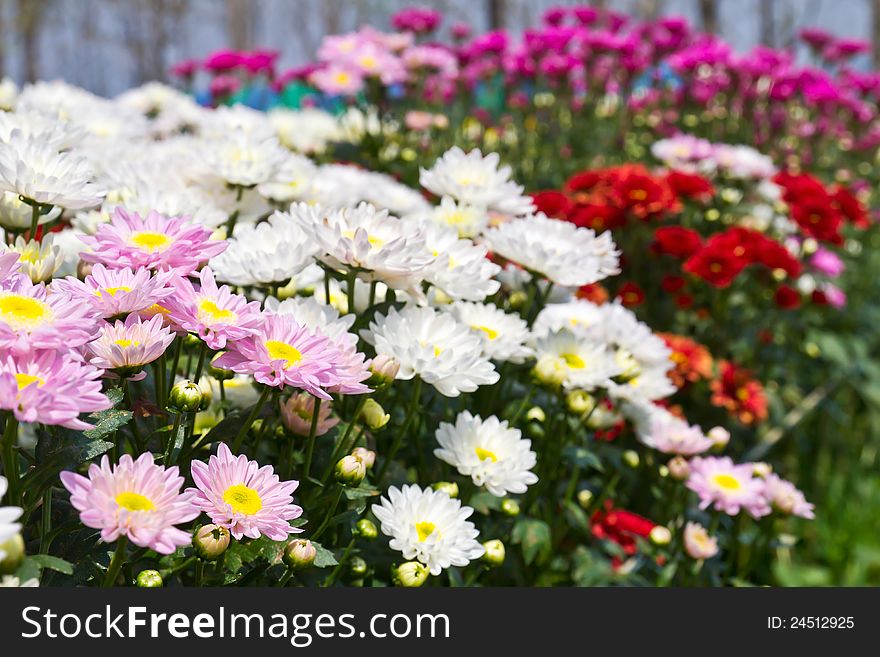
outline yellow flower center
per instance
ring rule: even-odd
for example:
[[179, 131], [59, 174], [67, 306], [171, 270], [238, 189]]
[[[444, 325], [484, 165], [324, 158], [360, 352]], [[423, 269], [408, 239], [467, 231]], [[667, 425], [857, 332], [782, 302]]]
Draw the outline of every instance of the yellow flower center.
[[242, 484], [238, 484], [228, 487], [223, 495], [223, 501], [229, 505], [236, 514], [253, 515], [260, 511], [263, 506], [262, 501], [257, 491]]
[[302, 355], [300, 351], [291, 345], [280, 341], [273, 340], [265, 341], [265, 346], [267, 350], [270, 360], [283, 360], [285, 368], [293, 367], [302, 359]]
[[235, 321], [237, 316], [233, 311], [219, 308], [213, 300], [208, 299], [204, 299], [199, 302], [198, 307], [199, 317], [204, 321], [215, 323], [229, 323]]
[[150, 499], [140, 494], [132, 492], [122, 492], [116, 496], [115, 500], [119, 507], [123, 508], [129, 511], [153, 511], [157, 509]]
[[346, 84], [351, 79], [348, 73], [340, 71], [340, 72], [336, 73], [334, 77], [335, 81], [339, 84]]
[[427, 521], [422, 521], [415, 524], [419, 542], [423, 542], [436, 531], [436, 526], [434, 523]]
[[727, 474], [717, 474], [712, 477], [712, 481], [719, 487], [727, 491], [734, 491], [739, 490], [742, 486], [741, 482], [734, 476]]
[[490, 460], [494, 463], [498, 461], [496, 454], [489, 450], [485, 449], [481, 447], [476, 447], [475, 452], [478, 457], [481, 461]]
[[[385, 244], [384, 240], [378, 237], [367, 234], [367, 240], [370, 245], [375, 249], [381, 248]], [[343, 236], [353, 241], [355, 240], [356, 231], [343, 231]]]
[[127, 338], [121, 338], [114, 341], [114, 345], [115, 344], [123, 348], [133, 347], [132, 346], [136, 347], [140, 345], [140, 342]]
[[483, 332], [489, 340], [495, 340], [498, 336], [498, 332], [486, 326], [482, 325], [472, 325], [472, 328]]
[[43, 301], [25, 296], [10, 294], [0, 298], [0, 319], [15, 329], [31, 330], [52, 317], [51, 307]]
[[163, 233], [144, 231], [132, 233], [130, 239], [131, 243], [142, 250], [150, 252], [154, 252], [163, 250], [169, 246], [173, 241], [169, 236]]
[[32, 384], [36, 382], [40, 386], [44, 384], [45, 380], [38, 376], [25, 373], [16, 373], [15, 376], [19, 391], [20, 391]]
[[583, 369], [586, 365], [585, 361], [576, 353], [569, 352], [561, 354], [561, 358], [565, 361], [568, 367], [575, 369]]
[[131, 292], [131, 288], [127, 286], [119, 286], [115, 287], [111, 287], [97, 290], [93, 293], [97, 296], [100, 297], [106, 294], [111, 297], [114, 297], [117, 293], [122, 292]]

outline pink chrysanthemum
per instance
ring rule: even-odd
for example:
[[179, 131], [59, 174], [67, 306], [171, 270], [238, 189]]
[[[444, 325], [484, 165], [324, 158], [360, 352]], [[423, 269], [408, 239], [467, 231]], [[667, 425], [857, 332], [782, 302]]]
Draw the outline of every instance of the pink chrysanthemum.
[[271, 466], [260, 467], [257, 462], [248, 460], [245, 455], [233, 456], [226, 444], [220, 443], [216, 456], [211, 456], [207, 464], [194, 460], [191, 465], [192, 477], [197, 488], [188, 490], [194, 493], [193, 504], [210, 517], [212, 522], [228, 529], [237, 540], [244, 536], [255, 539], [263, 535], [272, 540], [285, 540], [288, 535], [302, 530], [291, 526], [289, 521], [298, 518], [302, 513], [302, 508], [294, 504], [292, 495], [298, 485], [297, 481], [281, 482]]
[[0, 360], [0, 408], [12, 411], [18, 421], [31, 423], [38, 422], [49, 425], [59, 425], [78, 430], [90, 429], [92, 425], [77, 419], [81, 413], [103, 410], [110, 407], [110, 402], [102, 392], [101, 371], [66, 354], [51, 350], [16, 356], [8, 354]]
[[232, 293], [227, 285], [217, 286], [213, 273], [210, 268], [206, 267], [198, 274], [201, 285], [198, 290], [188, 279], [180, 278], [175, 282], [175, 295], [165, 304], [169, 310], [168, 319], [184, 330], [197, 334], [211, 349], [218, 350], [226, 348], [227, 340], [239, 340], [256, 333], [262, 321], [259, 302], [248, 302], [244, 296]]
[[145, 218], [136, 213], [117, 208], [114, 212], [109, 223], [100, 225], [94, 236], [82, 236], [81, 240], [92, 249], [81, 254], [82, 259], [89, 262], [102, 263], [109, 267], [128, 267], [134, 269], [142, 267], [167, 271], [171, 270], [187, 275], [196, 270], [200, 264], [223, 252], [227, 245], [225, 241], [211, 239], [211, 230], [197, 224], [191, 223], [189, 218], [181, 216], [169, 217], [152, 210]]
[[728, 457], [696, 457], [690, 461], [690, 475], [686, 483], [687, 487], [696, 492], [700, 499], [700, 508], [705, 509], [714, 504], [715, 509], [731, 515], [737, 515], [742, 508], [756, 518], [770, 514], [770, 507], [765, 495], [765, 485], [763, 480], [754, 476], [753, 466], [750, 462], [737, 465]]
[[98, 338], [88, 344], [86, 349], [90, 352], [89, 362], [106, 370], [114, 370], [117, 375], [136, 381], [144, 378], [147, 374], [141, 371], [143, 366], [161, 357], [175, 336], [169, 328], [163, 327], [163, 318], [160, 314], [146, 321], [135, 315], [130, 315], [126, 320], [104, 325]]
[[332, 399], [326, 390], [349, 394], [358, 394], [370, 391], [362, 381], [369, 377], [369, 372], [363, 364], [363, 355], [356, 352], [353, 345], [344, 350], [342, 342], [335, 342], [323, 334], [313, 332], [298, 324], [291, 315], [263, 312], [264, 321], [258, 333], [229, 345], [229, 350], [213, 361], [214, 366], [240, 373], [253, 375], [258, 382], [274, 387], [290, 386], [305, 390], [322, 399]]
[[82, 281], [72, 276], [54, 283], [54, 289], [94, 308], [96, 313], [105, 318], [122, 317], [130, 313], [144, 310], [173, 293], [173, 289], [168, 286], [170, 275], [162, 273], [153, 276], [151, 271], [145, 268], [140, 268], [135, 271], [129, 268], [109, 269], [99, 263], [94, 266], [90, 274]]
[[20, 265], [19, 259], [20, 255], [17, 251], [13, 251], [0, 254], [0, 286], [5, 288], [8, 282], [15, 276], [19, 269]]
[[61, 481], [71, 494], [71, 503], [80, 513], [80, 521], [88, 527], [101, 530], [101, 539], [109, 544], [125, 535], [137, 546], [151, 549], [163, 554], [170, 554], [178, 548], [191, 542], [191, 534], [176, 528], [178, 524], [189, 522], [198, 516], [199, 512], [192, 502], [193, 492], [179, 492], [184, 480], [179, 474], [177, 467], [165, 468], [155, 464], [151, 453], [143, 453], [136, 461], [124, 454], [117, 465], [111, 466], [107, 455], [103, 456], [100, 465], [91, 464], [87, 477], [68, 471], [60, 473]]
[[18, 354], [41, 349], [74, 349], [94, 338], [98, 331], [97, 319], [91, 308], [63, 294], [53, 293], [42, 284], [34, 285], [24, 276], [12, 289], [0, 290], [0, 349], [6, 349]]
[[783, 513], [799, 516], [808, 519], [814, 519], [814, 505], [808, 502], [803, 493], [790, 482], [781, 478], [774, 473], [770, 473], [764, 479], [766, 496], [773, 508]]

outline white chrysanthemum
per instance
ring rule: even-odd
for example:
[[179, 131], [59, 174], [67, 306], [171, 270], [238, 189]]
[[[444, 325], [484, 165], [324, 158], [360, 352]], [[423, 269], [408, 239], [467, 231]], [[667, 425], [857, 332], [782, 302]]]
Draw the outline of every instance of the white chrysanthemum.
[[489, 224], [489, 216], [487, 211], [483, 208], [462, 203], [457, 203], [451, 196], [443, 196], [439, 205], [412, 217], [414, 219], [431, 221], [455, 229], [461, 238], [473, 238], [480, 234]]
[[[379, 304], [384, 302], [389, 288], [381, 282], [376, 284], [375, 289], [371, 294], [372, 284], [357, 279], [355, 282], [354, 303], [350, 304], [347, 282], [341, 282], [334, 279], [329, 280], [329, 297], [325, 295], [324, 274], [322, 269], [321, 280], [314, 290], [314, 296], [320, 303], [330, 305], [341, 314], [354, 313], [362, 313], [371, 306], [370, 300], [372, 295], [372, 304]], [[405, 292], [397, 298], [404, 301]]]
[[22, 581], [17, 577], [9, 575], [3, 575], [0, 579], [0, 588], [24, 588], [39, 587], [39, 580], [36, 578], [32, 578], [28, 580]]
[[521, 363], [534, 355], [534, 351], [525, 344], [531, 336], [527, 323], [518, 315], [507, 313], [494, 305], [468, 302], [455, 302], [448, 309], [458, 321], [470, 327], [483, 341], [484, 353], [493, 360]]
[[501, 268], [487, 258], [487, 248], [483, 245], [476, 245], [471, 240], [459, 238], [457, 232], [450, 228], [426, 222], [422, 226], [426, 247], [434, 258], [424, 275], [425, 280], [439, 288], [453, 300], [462, 300], [481, 301], [499, 290], [500, 283], [493, 277], [499, 273]]
[[458, 415], [454, 424], [440, 423], [435, 435], [441, 447], [434, 450], [434, 455], [457, 469], [462, 475], [471, 477], [475, 485], [484, 487], [494, 496], [503, 497], [509, 493], [521, 494], [526, 492], [528, 487], [537, 482], [539, 478], [530, 470], [536, 465], [536, 454], [531, 449], [531, 440], [523, 439], [519, 429], [509, 427], [507, 421], [501, 421], [494, 415], [484, 420], [465, 411]]
[[0, 252], [15, 252], [19, 254], [20, 272], [28, 276], [32, 282], [37, 283], [49, 281], [59, 269], [64, 261], [64, 255], [59, 247], [54, 244], [54, 234], [49, 234], [44, 237], [40, 243], [34, 240], [26, 240], [20, 234], [12, 245], [0, 244]]
[[4, 77], [0, 83], [0, 110], [9, 111], [14, 109], [18, 95], [18, 87], [14, 81], [8, 77]]
[[692, 425], [661, 407], [649, 402], [625, 402], [622, 406], [623, 414], [633, 423], [637, 436], [642, 443], [664, 453], [691, 456], [705, 452], [713, 447], [713, 441], [704, 434], [700, 427]]
[[[0, 223], [5, 229], [22, 230], [30, 227], [32, 220], [32, 207], [22, 201], [18, 193], [6, 191], [0, 193]], [[38, 221], [39, 226], [52, 221], [60, 216], [62, 209], [54, 206], [48, 213], [41, 214]]]
[[623, 370], [615, 360], [613, 355], [604, 344], [586, 339], [567, 330], [563, 330], [538, 339], [535, 344], [536, 359], [535, 373], [542, 382], [554, 385], [561, 385], [568, 389], [581, 389], [587, 391], [600, 387], [608, 387], [612, 385], [612, 378], [621, 374]]
[[222, 138], [206, 141], [204, 153], [205, 163], [216, 177], [222, 179], [225, 183], [245, 187], [249, 187], [272, 180], [277, 174], [281, 166], [288, 159], [289, 154], [274, 137], [266, 138], [258, 138], [240, 131], [235, 131]]
[[532, 329], [534, 334], [540, 336], [547, 335], [565, 329], [575, 331], [595, 326], [604, 321], [604, 315], [601, 307], [588, 301], [580, 299], [576, 299], [565, 303], [550, 303], [542, 309], [535, 320]]
[[353, 345], [357, 340], [357, 336], [349, 332], [356, 318], [353, 314], [341, 316], [338, 310], [332, 306], [319, 302], [313, 295], [311, 297], [294, 297], [281, 301], [273, 297], [266, 298], [264, 306], [267, 310], [280, 314], [290, 314], [296, 319], [297, 323], [313, 331], [318, 331], [335, 341], [342, 340]]
[[477, 540], [479, 533], [473, 523], [467, 520], [473, 513], [472, 507], [463, 506], [459, 500], [450, 498], [446, 493], [428, 489], [423, 490], [417, 485], [404, 485], [401, 489], [390, 487], [380, 503], [372, 506], [373, 513], [380, 522], [381, 531], [391, 538], [389, 544], [392, 549], [400, 551], [407, 560], [416, 559], [428, 567], [433, 576], [439, 575], [443, 569], [452, 566], [465, 567], [470, 561], [483, 556], [484, 548]]
[[0, 142], [8, 142], [14, 130], [19, 131], [23, 137], [30, 137], [58, 151], [68, 150], [81, 142], [85, 136], [85, 130], [69, 122], [60, 121], [56, 118], [39, 112], [16, 113], [0, 112]]
[[237, 225], [225, 251], [211, 260], [210, 265], [219, 280], [242, 286], [267, 285], [285, 283], [299, 274], [314, 261], [317, 247], [300, 226], [286, 213], [276, 212], [265, 222], [255, 225], [249, 224]]
[[257, 189], [260, 194], [267, 198], [279, 203], [288, 203], [306, 199], [313, 181], [317, 175], [318, 169], [311, 160], [303, 156], [291, 154], [282, 164], [272, 179], [259, 185]]
[[465, 325], [457, 321], [452, 315], [427, 307], [406, 306], [401, 312], [391, 308], [387, 316], [377, 314], [367, 330], [362, 331], [361, 336], [375, 346], [376, 352], [395, 357], [401, 365], [396, 378], [406, 380], [419, 376], [445, 396], [456, 397], [462, 392], [473, 392], [481, 385], [490, 385], [498, 382], [499, 376], [490, 360], [484, 356], [482, 340]]
[[[21, 527], [20, 523], [16, 522], [22, 514], [22, 509], [17, 507], [4, 507], [0, 506], [0, 545], [1, 545], [15, 536], [21, 531]], [[8, 483], [6, 477], [0, 476], [0, 502], [6, 492]], [[0, 562], [5, 558], [5, 553], [0, 549]]]
[[329, 211], [320, 207], [310, 206], [301, 203], [291, 206], [291, 213], [307, 233], [314, 236], [320, 248], [317, 258], [334, 269], [347, 271], [354, 268], [360, 278], [367, 281], [380, 280], [393, 288], [416, 292], [427, 268], [435, 259], [426, 249], [424, 237], [418, 228], [389, 215], [387, 211], [379, 211], [371, 205], [362, 202], [358, 207]]
[[513, 216], [526, 215], [535, 209], [531, 198], [522, 194], [524, 188], [511, 180], [511, 170], [509, 166], [499, 166], [499, 154], [490, 153], [484, 157], [478, 148], [466, 154], [459, 147], [453, 147], [437, 160], [432, 168], [428, 170], [420, 168], [420, 185], [439, 196], [449, 196], [464, 204], [490, 209]]
[[269, 139], [276, 136], [270, 121], [265, 113], [246, 106], [242, 104], [236, 104], [229, 106], [221, 106], [213, 110], [204, 111], [200, 116], [199, 135], [210, 140], [225, 139], [230, 133], [239, 133], [248, 138], [258, 141]]
[[57, 206], [73, 210], [97, 206], [103, 200], [104, 190], [93, 182], [93, 171], [85, 159], [71, 153], [60, 153], [50, 146], [43, 143], [36, 137], [27, 137], [15, 129], [7, 143], [0, 150], [0, 189], [18, 194], [37, 203]]
[[374, 172], [365, 172], [365, 183], [363, 187], [362, 200], [382, 209], [386, 209], [391, 213], [399, 216], [425, 212], [431, 207], [421, 193], [385, 174]]
[[282, 144], [289, 149], [299, 153], [310, 154], [319, 154], [326, 151], [328, 144], [342, 140], [343, 136], [339, 123], [335, 116], [323, 110], [312, 108], [308, 108], [296, 111], [284, 108], [274, 108], [268, 112], [268, 118]]
[[619, 255], [609, 231], [597, 236], [593, 230], [578, 227], [568, 222], [548, 218], [541, 213], [524, 218], [506, 222], [485, 232], [483, 239], [493, 252], [530, 270], [541, 274], [555, 283], [567, 286], [580, 286], [596, 282], [619, 272]]

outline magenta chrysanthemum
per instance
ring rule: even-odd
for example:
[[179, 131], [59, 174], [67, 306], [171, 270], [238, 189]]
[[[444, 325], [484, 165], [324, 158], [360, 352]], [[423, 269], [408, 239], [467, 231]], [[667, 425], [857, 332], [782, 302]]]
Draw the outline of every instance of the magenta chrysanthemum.
[[322, 399], [331, 399], [328, 390], [345, 394], [357, 394], [368, 392], [369, 388], [361, 382], [370, 376], [364, 364], [364, 355], [356, 352], [353, 345], [343, 350], [343, 342], [335, 342], [323, 334], [313, 332], [298, 324], [292, 316], [263, 312], [264, 321], [257, 334], [229, 344], [229, 350], [213, 361], [213, 366], [247, 374], [252, 374], [258, 382], [274, 387], [290, 386], [305, 390]]
[[743, 508], [754, 517], [761, 517], [770, 513], [770, 507], [765, 495], [765, 482], [754, 475], [753, 463], [745, 463], [737, 465], [728, 457], [696, 457], [690, 461], [690, 475], [686, 483], [687, 487], [696, 492], [700, 499], [700, 509], [706, 509], [712, 504], [716, 510], [736, 516]]
[[141, 267], [162, 270], [172, 270], [187, 275], [196, 270], [200, 264], [223, 252], [227, 246], [225, 241], [211, 239], [212, 232], [203, 226], [191, 223], [188, 217], [168, 217], [152, 210], [145, 218], [136, 213], [117, 208], [114, 212], [109, 223], [100, 225], [94, 236], [84, 236], [80, 239], [92, 249], [81, 254], [82, 259], [89, 262], [102, 263], [109, 267], [128, 267], [134, 269]]
[[0, 290], [0, 349], [6, 349], [18, 354], [41, 349], [70, 349], [79, 347], [95, 337], [98, 330], [97, 320], [91, 308], [63, 294], [53, 293], [42, 284], [34, 285], [25, 277], [17, 282], [13, 290]]
[[143, 379], [146, 374], [140, 371], [142, 367], [160, 357], [174, 339], [174, 335], [169, 328], [164, 328], [162, 315], [157, 315], [149, 320], [142, 320], [139, 316], [131, 315], [124, 321], [117, 321], [113, 324], [106, 324], [102, 327], [99, 337], [87, 345], [87, 349], [91, 355], [89, 361], [94, 365], [107, 370], [114, 370], [120, 376], [137, 380]]
[[0, 286], [6, 287], [7, 284], [18, 271], [20, 266], [19, 257], [20, 259], [20, 254], [15, 251], [0, 253]]
[[107, 409], [112, 404], [102, 392], [101, 371], [66, 354], [50, 350], [16, 356], [8, 354], [0, 360], [0, 408], [11, 411], [19, 421], [31, 423], [38, 422], [49, 425], [60, 425], [72, 429], [85, 430], [93, 426], [78, 419], [79, 414]]
[[184, 479], [179, 474], [177, 467], [165, 468], [154, 463], [152, 454], [144, 453], [136, 460], [124, 454], [117, 465], [111, 466], [107, 455], [102, 457], [100, 466], [93, 464], [89, 467], [88, 478], [72, 472], [61, 472], [61, 481], [71, 494], [71, 503], [80, 513], [80, 519], [85, 526], [101, 530], [101, 539], [109, 544], [125, 535], [137, 546], [151, 549], [163, 554], [170, 554], [179, 547], [191, 543], [191, 533], [176, 529], [175, 525], [189, 522], [198, 516], [199, 512], [192, 502], [193, 492], [180, 492]]
[[227, 285], [217, 286], [213, 273], [210, 268], [206, 267], [198, 274], [200, 285], [198, 289], [187, 279], [181, 277], [174, 283], [175, 293], [165, 304], [169, 311], [168, 317], [174, 324], [187, 331], [197, 334], [211, 349], [218, 350], [225, 348], [228, 340], [239, 340], [256, 333], [262, 321], [259, 301], [248, 302], [244, 296], [232, 293]]
[[808, 519], [814, 519], [814, 505], [807, 501], [804, 494], [790, 482], [773, 473], [769, 473], [764, 479], [765, 495], [773, 508], [783, 513], [799, 516]]
[[154, 276], [151, 271], [145, 268], [140, 268], [135, 271], [129, 268], [109, 269], [99, 263], [94, 266], [91, 273], [82, 281], [72, 276], [54, 283], [54, 289], [92, 307], [103, 318], [121, 317], [130, 313], [144, 310], [173, 293], [173, 289], [167, 286], [170, 278], [168, 274], [158, 274]]
[[302, 513], [302, 508], [294, 504], [292, 495], [298, 485], [297, 481], [281, 482], [271, 466], [260, 467], [257, 462], [248, 460], [245, 455], [233, 456], [227, 445], [220, 443], [216, 456], [211, 456], [207, 464], [194, 460], [191, 465], [192, 476], [197, 488], [188, 490], [194, 494], [193, 502], [197, 508], [206, 513], [214, 524], [227, 528], [236, 539], [265, 536], [272, 540], [284, 540], [288, 535], [302, 530], [291, 526], [289, 521], [298, 518]]

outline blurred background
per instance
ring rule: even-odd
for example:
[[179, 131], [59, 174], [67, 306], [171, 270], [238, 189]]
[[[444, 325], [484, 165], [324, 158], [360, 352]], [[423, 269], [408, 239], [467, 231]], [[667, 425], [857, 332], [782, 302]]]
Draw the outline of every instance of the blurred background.
[[[281, 51], [280, 67], [294, 66], [310, 60], [323, 35], [353, 30], [366, 23], [384, 29], [393, 13], [406, 6], [430, 6], [445, 13], [444, 28], [463, 20], [479, 30], [497, 26], [517, 31], [534, 22], [550, 6], [574, 4], [573, 0], [437, 0], [416, 2], [401, 0], [0, 0], [0, 77], [8, 76], [19, 82], [60, 78], [103, 95], [112, 95], [148, 80], [168, 81], [168, 68], [180, 59], [199, 58], [218, 48], [271, 48]], [[589, 3], [649, 19], [661, 15], [683, 15], [696, 25], [721, 35], [741, 51], [758, 44], [796, 48], [796, 31], [805, 26], [819, 26], [839, 36], [872, 40], [875, 50], [852, 63], [857, 66], [880, 68], [880, 0], [595, 0]]]

